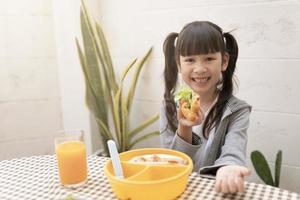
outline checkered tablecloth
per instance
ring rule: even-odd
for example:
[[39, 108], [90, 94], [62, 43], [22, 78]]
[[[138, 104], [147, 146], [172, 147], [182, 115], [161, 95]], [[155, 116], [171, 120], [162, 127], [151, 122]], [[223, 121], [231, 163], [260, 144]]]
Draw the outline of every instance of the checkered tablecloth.
[[[76, 199], [85, 200], [94, 200], [117, 199], [113, 193], [106, 177], [104, 174], [103, 169], [105, 163], [108, 159], [103, 157], [93, 156], [88, 156], [88, 167], [89, 171], [87, 183], [79, 189], [68, 189], [60, 185], [58, 177], [57, 165], [55, 156], [51, 155], [46, 156], [39, 156], [27, 157], [18, 159], [6, 160], [0, 162], [0, 200], [17, 200], [22, 199], [29, 200], [33, 199], [44, 200], [51, 200], [64, 199], [67, 195], [72, 194]], [[216, 193], [214, 190], [214, 180], [200, 177], [197, 173], [192, 173], [189, 178], [189, 182], [185, 191], [178, 199], [182, 200], [183, 199], [300, 199], [300, 195], [288, 191], [260, 184], [252, 183], [246, 183], [246, 192], [242, 194], [226, 194]]]

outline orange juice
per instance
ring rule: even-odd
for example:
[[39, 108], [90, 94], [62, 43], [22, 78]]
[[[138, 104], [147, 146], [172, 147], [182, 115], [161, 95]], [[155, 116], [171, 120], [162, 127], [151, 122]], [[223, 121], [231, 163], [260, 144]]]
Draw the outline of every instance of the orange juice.
[[56, 153], [58, 164], [60, 179], [62, 184], [66, 185], [77, 184], [82, 182], [86, 180], [87, 176], [87, 167], [86, 152], [86, 148], [84, 143], [79, 141], [67, 141], [69, 142], [64, 142], [56, 145]]

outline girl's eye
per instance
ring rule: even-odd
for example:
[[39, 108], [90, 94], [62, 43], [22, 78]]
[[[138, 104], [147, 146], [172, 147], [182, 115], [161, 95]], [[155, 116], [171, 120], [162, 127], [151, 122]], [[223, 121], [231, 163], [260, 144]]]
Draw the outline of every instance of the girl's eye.
[[208, 57], [207, 56], [206, 61], [212, 61], [216, 59], [212, 57]]
[[194, 61], [194, 59], [192, 58], [189, 58], [185, 59], [185, 61], [186, 62], [190, 63]]

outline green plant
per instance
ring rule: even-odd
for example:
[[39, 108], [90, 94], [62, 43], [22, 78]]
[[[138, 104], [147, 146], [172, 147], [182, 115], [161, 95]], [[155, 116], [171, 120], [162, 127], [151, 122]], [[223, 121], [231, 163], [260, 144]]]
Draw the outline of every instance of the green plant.
[[[88, 11], [85, 0], [82, 0], [82, 5], [80, 10], [81, 28], [83, 43], [83, 49], [80, 44], [78, 38], [76, 38], [76, 42], [79, 56], [86, 83], [86, 99], [87, 105], [96, 120], [97, 126], [102, 138], [102, 142], [105, 152], [108, 153], [106, 141], [112, 139], [117, 142], [118, 150], [121, 152], [131, 149], [136, 144], [148, 138], [159, 134], [159, 132], [155, 131], [145, 134], [142, 136], [139, 135], [143, 130], [158, 119], [158, 114], [151, 117], [134, 129], [130, 129], [129, 124], [129, 116], [132, 105], [135, 90], [139, 75], [144, 64], [150, 55], [152, 50], [152, 46], [143, 58], [138, 61], [138, 59], [134, 59], [123, 71], [118, 84], [116, 80], [114, 69], [106, 40], [100, 25], [92, 18]], [[123, 88], [123, 84], [128, 73], [132, 68], [136, 68], [129, 88], [126, 94]]]
[[282, 152], [280, 149], [277, 153], [276, 157], [275, 168], [274, 179], [273, 179], [270, 168], [263, 154], [259, 151], [253, 151], [251, 154], [251, 160], [256, 172], [265, 184], [277, 187], [279, 187], [280, 177], [282, 161]]

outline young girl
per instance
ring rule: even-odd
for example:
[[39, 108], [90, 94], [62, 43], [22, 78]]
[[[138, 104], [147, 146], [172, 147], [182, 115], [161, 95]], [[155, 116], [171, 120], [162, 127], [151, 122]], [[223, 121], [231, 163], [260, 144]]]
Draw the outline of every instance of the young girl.
[[[245, 163], [247, 139], [247, 131], [249, 124], [249, 115], [252, 108], [246, 103], [233, 96], [233, 75], [235, 70], [238, 53], [238, 47], [235, 38], [229, 33], [224, 33], [220, 27], [213, 23], [205, 21], [197, 21], [186, 25], [179, 33], [172, 33], [168, 35], [164, 43], [165, 67], [164, 73], [165, 83], [165, 87], [164, 100], [160, 116], [160, 137], [162, 146], [184, 152], [191, 157], [194, 163], [194, 171], [198, 171], [204, 175], [216, 175], [216, 180], [215, 187], [216, 191], [227, 193], [244, 192], [244, 177], [250, 174], [249, 168], [244, 167]], [[183, 81], [196, 93], [200, 95], [201, 103], [201, 110], [194, 121], [189, 121], [183, 117], [180, 111], [176, 109], [174, 97], [179, 71]]]

